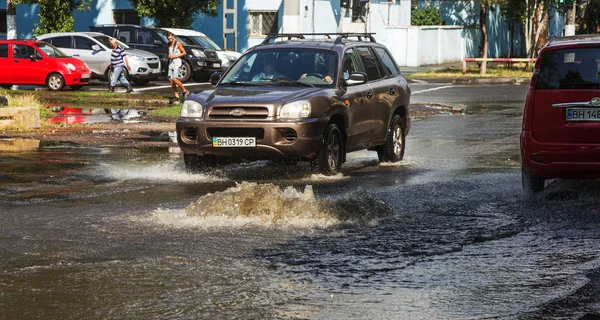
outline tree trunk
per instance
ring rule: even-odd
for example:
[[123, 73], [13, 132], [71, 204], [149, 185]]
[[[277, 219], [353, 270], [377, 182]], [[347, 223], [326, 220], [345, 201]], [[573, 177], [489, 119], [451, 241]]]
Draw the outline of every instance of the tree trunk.
[[14, 2], [11, 0], [6, 0], [6, 7], [7, 35], [7, 39], [17, 39], [17, 35], [16, 14], [16, 8]]
[[[486, 10], [486, 6], [484, 2], [480, 0], [480, 25], [482, 36], [481, 34], [480, 56], [485, 59], [488, 57], [488, 39], [487, 28], [486, 17], [487, 19]], [[480, 69], [480, 74], [485, 75], [487, 67], [487, 61], [482, 61]]]

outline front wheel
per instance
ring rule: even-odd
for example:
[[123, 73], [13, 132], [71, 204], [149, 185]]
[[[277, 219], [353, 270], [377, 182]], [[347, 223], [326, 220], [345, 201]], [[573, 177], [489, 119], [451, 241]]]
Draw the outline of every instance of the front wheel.
[[344, 152], [343, 142], [341, 132], [336, 124], [330, 123], [327, 127], [325, 131], [323, 143], [320, 150], [311, 164], [314, 172], [329, 175], [336, 175], [340, 170]]
[[192, 72], [190, 64], [187, 61], [183, 60], [182, 59], [182, 64], [180, 68], [179, 79], [182, 83], [189, 81]]
[[545, 179], [539, 177], [529, 172], [524, 168], [522, 166], [522, 176], [521, 174], [523, 192], [526, 197], [530, 197], [538, 193], [544, 189], [545, 185]]
[[394, 115], [390, 123], [387, 134], [385, 144], [377, 148], [378, 157], [380, 162], [397, 162], [402, 160], [404, 156], [405, 148], [405, 125], [403, 119], [398, 115]]
[[46, 82], [46, 86], [52, 91], [58, 91], [62, 90], [65, 84], [64, 78], [60, 74], [56, 73], [51, 73], [47, 78]]

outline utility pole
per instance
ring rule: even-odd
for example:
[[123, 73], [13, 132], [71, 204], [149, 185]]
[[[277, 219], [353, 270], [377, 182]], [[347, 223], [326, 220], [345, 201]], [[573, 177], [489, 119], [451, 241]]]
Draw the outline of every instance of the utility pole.
[[565, 0], [566, 12], [565, 36], [570, 36], [575, 35], [575, 28], [576, 6], [576, 1], [572, 0]]
[[[283, 14], [282, 29], [282, 33], [296, 33], [300, 32], [300, 0], [283, 0]], [[314, 5], [313, 7], [313, 13], [314, 11]], [[313, 23], [314, 26], [314, 20]]]
[[[237, 51], [237, 0], [223, 0], [223, 49], [228, 49], [227, 35], [230, 34], [233, 36], [233, 51]], [[233, 27], [229, 29], [228, 17], [231, 17]], [[232, 8], [228, 7], [231, 1], [233, 6]]]
[[15, 3], [11, 0], [6, 0], [6, 12], [7, 34], [7, 38], [8, 40], [17, 38], [17, 33], [16, 14], [16, 10]]

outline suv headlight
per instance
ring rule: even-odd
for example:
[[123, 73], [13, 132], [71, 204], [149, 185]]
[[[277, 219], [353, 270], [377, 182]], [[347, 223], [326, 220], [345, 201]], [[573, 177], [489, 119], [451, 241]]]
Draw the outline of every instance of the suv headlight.
[[311, 110], [311, 103], [307, 100], [300, 100], [302, 101], [297, 101], [286, 104], [280, 109], [278, 117], [282, 119], [288, 119], [307, 118], [310, 116]]
[[191, 50], [194, 55], [194, 56], [202, 58], [206, 58], [206, 56], [204, 52], [200, 50], [196, 49], [193, 49]]
[[140, 61], [144, 61], [145, 59], [146, 58], [136, 55], [128, 55], [128, 57], [134, 60]]
[[203, 106], [199, 103], [195, 101], [189, 100], [185, 100], [182, 106], [181, 112], [180, 115], [182, 117], [198, 117], [198, 118], [203, 116]]

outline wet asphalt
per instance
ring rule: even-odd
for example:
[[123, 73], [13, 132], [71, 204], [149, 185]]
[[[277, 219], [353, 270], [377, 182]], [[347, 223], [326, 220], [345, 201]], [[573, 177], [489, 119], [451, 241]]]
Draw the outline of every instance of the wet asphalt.
[[554, 180], [535, 199], [525, 199], [521, 193], [518, 137], [526, 86], [413, 84], [412, 104], [434, 107], [459, 106], [463, 113], [448, 112], [414, 122], [406, 141], [405, 159], [398, 164], [378, 164], [375, 152], [350, 153], [341, 174], [332, 178], [311, 174], [304, 163], [292, 166], [264, 161], [223, 166], [204, 174], [186, 174], [180, 155], [159, 148], [138, 150], [90, 148], [41, 142], [17, 151], [0, 143], [0, 255], [0, 319], [491, 319], [593, 319], [600, 314], [598, 283], [600, 182]]

